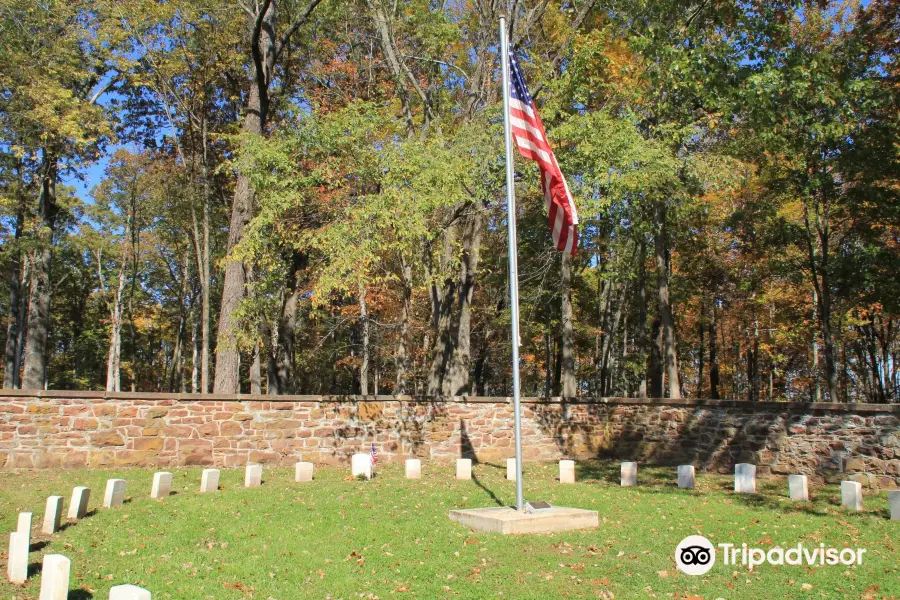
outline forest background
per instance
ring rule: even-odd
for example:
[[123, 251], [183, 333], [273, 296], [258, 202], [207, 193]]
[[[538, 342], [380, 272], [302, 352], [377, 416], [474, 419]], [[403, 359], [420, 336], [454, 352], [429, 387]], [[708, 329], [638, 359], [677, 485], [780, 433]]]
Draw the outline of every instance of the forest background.
[[507, 395], [511, 393], [505, 198], [497, 18], [507, 14], [514, 46], [579, 209], [581, 246], [572, 259], [553, 250], [535, 166], [517, 163], [523, 394], [537, 396], [730, 398], [753, 401], [899, 402], [900, 389], [900, 4], [888, 1], [641, 0], [0, 0], [0, 312], [5, 335], [3, 388], [326, 394]]

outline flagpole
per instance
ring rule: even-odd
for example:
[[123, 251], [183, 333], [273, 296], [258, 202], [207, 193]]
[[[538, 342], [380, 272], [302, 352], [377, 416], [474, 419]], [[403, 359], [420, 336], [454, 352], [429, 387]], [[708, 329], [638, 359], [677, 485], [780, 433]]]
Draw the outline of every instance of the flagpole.
[[509, 113], [510, 81], [508, 42], [505, 17], [499, 18], [500, 37], [500, 51], [502, 70], [504, 116], [504, 133], [506, 160], [509, 271], [510, 305], [511, 315], [512, 359], [515, 445], [516, 473], [516, 509], [521, 512], [524, 508], [522, 470], [521, 425], [519, 363], [519, 315], [516, 216], [512, 135]]

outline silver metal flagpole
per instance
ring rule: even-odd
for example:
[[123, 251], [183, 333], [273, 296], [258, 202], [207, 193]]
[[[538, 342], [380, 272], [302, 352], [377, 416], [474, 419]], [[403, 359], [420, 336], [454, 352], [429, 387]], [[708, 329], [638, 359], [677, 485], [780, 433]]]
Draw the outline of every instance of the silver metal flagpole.
[[509, 277], [512, 341], [512, 357], [515, 445], [516, 471], [516, 509], [520, 512], [524, 510], [522, 470], [520, 395], [519, 366], [519, 316], [516, 221], [513, 150], [509, 108], [510, 80], [508, 42], [505, 17], [499, 17], [500, 35], [500, 50], [502, 69], [504, 118], [504, 130], [506, 161], [508, 228]]

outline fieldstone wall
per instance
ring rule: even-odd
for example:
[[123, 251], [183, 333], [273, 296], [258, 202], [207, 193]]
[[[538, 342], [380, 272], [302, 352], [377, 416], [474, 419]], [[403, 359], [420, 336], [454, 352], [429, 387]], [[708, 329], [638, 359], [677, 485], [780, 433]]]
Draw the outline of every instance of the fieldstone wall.
[[[351, 453], [368, 450], [373, 442], [382, 460], [401, 460], [411, 456], [444, 462], [465, 456], [483, 462], [498, 462], [513, 455], [512, 403], [508, 398], [455, 398], [446, 402], [393, 397], [247, 396], [0, 390], [0, 463], [6, 468], [51, 468], [196, 465], [241, 466], [249, 461], [289, 465], [300, 459], [320, 463], [348, 462]], [[523, 399], [523, 451], [526, 460], [549, 461], [564, 458], [625, 458], [646, 463], [675, 465], [691, 463], [703, 470], [730, 472], [737, 461], [758, 464], [760, 474], [805, 473], [819, 480], [851, 477], [873, 487], [896, 487], [900, 482], [900, 405], [767, 404], [726, 401], [610, 399], [570, 401]]]

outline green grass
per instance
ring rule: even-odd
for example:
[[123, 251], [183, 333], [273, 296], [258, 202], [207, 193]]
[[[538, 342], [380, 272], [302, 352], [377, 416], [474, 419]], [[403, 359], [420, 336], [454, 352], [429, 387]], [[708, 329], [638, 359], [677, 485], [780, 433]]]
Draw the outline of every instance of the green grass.
[[[0, 489], [0, 517], [4, 531], [14, 530], [18, 511], [34, 511], [32, 564], [37, 569], [43, 553], [62, 553], [72, 560], [71, 598], [107, 599], [110, 586], [129, 582], [150, 589], [155, 599], [428, 598], [688, 598], [897, 598], [900, 594], [900, 522], [887, 520], [887, 494], [866, 495], [866, 512], [851, 514], [839, 507], [837, 486], [812, 489], [813, 503], [796, 505], [785, 498], [785, 479], [763, 480], [759, 496], [733, 495], [730, 477], [699, 475], [695, 492], [676, 489], [674, 468], [641, 468], [638, 488], [618, 488], [618, 464], [579, 464], [579, 484], [563, 486], [556, 483], [556, 465], [526, 465], [526, 497], [558, 504], [599, 510], [602, 526], [592, 530], [545, 535], [505, 536], [472, 532], [447, 519], [448, 509], [513, 503], [514, 489], [500, 465], [475, 465], [476, 481], [455, 481], [452, 466], [423, 462], [423, 480], [405, 481], [401, 465], [385, 465], [373, 482], [347, 480], [348, 469], [318, 469], [313, 483], [297, 484], [290, 469], [265, 469], [263, 488], [242, 489], [242, 470], [223, 470], [220, 493], [199, 495], [200, 469], [175, 470], [174, 495], [161, 503], [148, 498], [153, 471], [141, 470], [4, 473]], [[863, 547], [868, 549], [862, 566], [788, 567], [761, 566], [754, 571], [718, 564], [705, 576], [690, 577], [674, 569], [673, 550], [682, 537], [699, 532], [717, 543], [725, 541], [758, 545]], [[38, 533], [47, 495], [69, 496], [74, 485], [87, 485], [92, 489], [91, 515], [51, 538]], [[99, 509], [106, 478], [127, 478], [129, 502], [117, 509]], [[39, 574], [34, 574], [24, 588], [0, 582], [0, 598], [30, 599], [39, 596]], [[5, 551], [0, 566], [5, 575]]]

